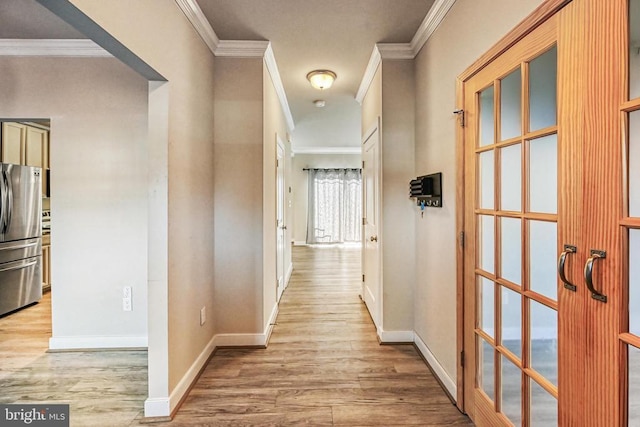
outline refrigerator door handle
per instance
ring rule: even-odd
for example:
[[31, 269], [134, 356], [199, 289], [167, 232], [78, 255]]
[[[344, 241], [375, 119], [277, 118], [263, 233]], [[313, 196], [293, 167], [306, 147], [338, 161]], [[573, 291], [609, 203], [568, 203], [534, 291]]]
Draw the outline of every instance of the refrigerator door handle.
[[0, 217], [0, 233], [4, 234], [8, 229], [7, 212], [10, 201], [8, 198], [7, 173], [3, 166], [2, 171], [2, 176], [0, 181], [0, 185], [2, 188], [2, 197], [1, 201], [2, 205], [2, 214]]
[[40, 243], [37, 241], [29, 243], [14, 245], [15, 246], [2, 247], [1, 250], [4, 251], [15, 250], [20, 249], [24, 249], [36, 246]]
[[37, 259], [35, 260], [25, 264], [21, 264], [8, 267], [0, 268], [0, 272], [4, 272], [9, 271], [23, 269], [34, 265], [38, 262]]
[[7, 197], [8, 201], [7, 206], [8, 208], [6, 213], [5, 224], [5, 233], [12, 221], [13, 203], [13, 189], [11, 180], [5, 171], [7, 193]]
[[5, 198], [6, 191], [5, 189], [4, 182], [5, 172], [1, 163], [0, 165], [0, 170], [2, 177], [0, 180], [0, 234], [4, 234], [5, 230], [4, 222], [5, 210], [6, 203]]

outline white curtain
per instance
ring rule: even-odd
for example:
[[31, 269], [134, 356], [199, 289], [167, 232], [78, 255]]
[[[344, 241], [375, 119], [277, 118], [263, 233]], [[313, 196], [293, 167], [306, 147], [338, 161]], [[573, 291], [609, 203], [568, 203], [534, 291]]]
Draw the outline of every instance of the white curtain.
[[308, 195], [309, 199], [308, 208], [307, 235], [307, 243], [333, 243], [360, 242], [362, 212], [361, 173], [360, 169], [310, 169], [308, 177], [309, 188]]

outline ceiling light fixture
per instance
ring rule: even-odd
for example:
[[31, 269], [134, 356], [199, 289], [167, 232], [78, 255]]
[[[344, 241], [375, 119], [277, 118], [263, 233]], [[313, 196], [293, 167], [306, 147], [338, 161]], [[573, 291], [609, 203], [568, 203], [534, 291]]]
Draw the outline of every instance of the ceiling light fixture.
[[316, 70], [309, 72], [306, 76], [312, 86], [317, 89], [322, 90], [330, 88], [337, 77], [336, 73], [332, 71], [328, 70]]
[[325, 107], [326, 103], [324, 100], [315, 100], [313, 102], [316, 107], [321, 108]]

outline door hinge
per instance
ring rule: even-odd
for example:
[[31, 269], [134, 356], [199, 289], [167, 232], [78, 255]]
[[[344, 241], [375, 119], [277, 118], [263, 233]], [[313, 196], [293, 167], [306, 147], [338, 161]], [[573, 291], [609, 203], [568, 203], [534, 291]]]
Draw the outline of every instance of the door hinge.
[[459, 234], [459, 243], [462, 249], [463, 247], [464, 249], [465, 241], [465, 235], [464, 231], [461, 231]]
[[457, 115], [458, 115], [460, 126], [463, 127], [465, 126], [465, 114], [463, 109], [459, 109], [452, 112]]
[[362, 169], [364, 169], [365, 165], [365, 161], [362, 161]]
[[464, 355], [465, 357], [464, 351], [461, 351], [460, 354], [460, 366], [463, 367], [464, 367], [465, 362], [465, 358]]
[[362, 282], [365, 282], [365, 276], [363, 273], [362, 278]]
[[362, 224], [363, 226], [366, 225], [366, 218], [362, 218]]

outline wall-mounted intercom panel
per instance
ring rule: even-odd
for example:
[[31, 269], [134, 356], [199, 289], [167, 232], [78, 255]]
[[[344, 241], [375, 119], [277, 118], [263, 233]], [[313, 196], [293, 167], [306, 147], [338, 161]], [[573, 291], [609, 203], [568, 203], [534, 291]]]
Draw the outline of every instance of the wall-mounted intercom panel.
[[418, 206], [435, 207], [442, 207], [442, 172], [418, 177], [410, 181], [410, 197], [416, 197]]

